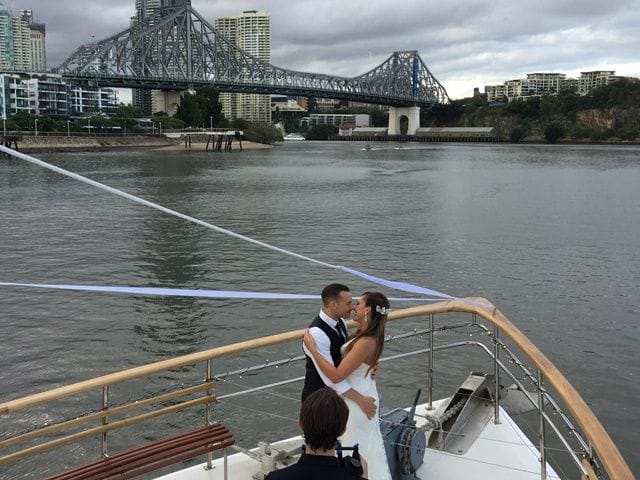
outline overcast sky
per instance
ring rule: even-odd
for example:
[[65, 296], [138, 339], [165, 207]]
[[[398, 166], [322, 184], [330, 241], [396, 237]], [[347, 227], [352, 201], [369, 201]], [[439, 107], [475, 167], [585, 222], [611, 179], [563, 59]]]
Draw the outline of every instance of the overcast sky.
[[[263, 1], [227, 0], [192, 0], [193, 7], [213, 23], [214, 17], [233, 15], [245, 10], [263, 10], [271, 15], [273, 64], [284, 68], [344, 76], [357, 76], [381, 63], [395, 50], [418, 50], [424, 62], [453, 98], [469, 97], [477, 85], [483, 91], [486, 84], [497, 84], [535, 72], [558, 72], [577, 77], [579, 72], [599, 69], [614, 70], [621, 75], [640, 76], [640, 0], [455, 0], [451, 1], [417, 0], [277, 0]], [[81, 44], [104, 38], [127, 28], [136, 0], [1, 0], [9, 8], [32, 9], [36, 20], [46, 24], [48, 68], [57, 66]]]

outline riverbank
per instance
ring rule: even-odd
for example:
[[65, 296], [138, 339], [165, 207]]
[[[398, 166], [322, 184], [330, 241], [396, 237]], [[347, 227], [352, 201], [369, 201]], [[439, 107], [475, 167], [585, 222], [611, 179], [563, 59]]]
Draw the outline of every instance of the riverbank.
[[[98, 136], [94, 137], [84, 136], [23, 136], [18, 139], [18, 150], [27, 153], [50, 152], [118, 150], [127, 149], [154, 149], [176, 151], [176, 152], [205, 151], [207, 142], [192, 142], [191, 149], [186, 149], [182, 139], [173, 139], [158, 135], [154, 136], [134, 135], [132, 136]], [[271, 148], [270, 146], [243, 140], [242, 145], [243, 149], [252, 149]], [[239, 144], [234, 141], [233, 150], [239, 151]]]

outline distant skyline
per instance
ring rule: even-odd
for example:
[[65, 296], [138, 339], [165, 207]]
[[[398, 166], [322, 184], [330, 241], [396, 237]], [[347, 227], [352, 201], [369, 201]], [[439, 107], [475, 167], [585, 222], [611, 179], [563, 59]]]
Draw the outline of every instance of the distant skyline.
[[[432, 0], [379, 1], [345, 0], [248, 1], [242, 0], [192, 0], [193, 7], [213, 24], [215, 17], [233, 15], [245, 10], [263, 10], [270, 14], [272, 23], [273, 64], [288, 69], [351, 77], [362, 74], [381, 63], [396, 50], [417, 50], [431, 72], [444, 86], [453, 99], [472, 95], [474, 86], [483, 91], [485, 85], [498, 84], [536, 72], [555, 72], [578, 78], [580, 71], [615, 70], [618, 75], [640, 76], [640, 0], [567, 0], [512, 1], [460, 0], [453, 2], [436, 2]], [[35, 21], [45, 23], [47, 32], [47, 60], [49, 68], [57, 66], [82, 44], [105, 38], [127, 28], [135, 9], [135, 0], [0, 0], [8, 8], [33, 10]]]

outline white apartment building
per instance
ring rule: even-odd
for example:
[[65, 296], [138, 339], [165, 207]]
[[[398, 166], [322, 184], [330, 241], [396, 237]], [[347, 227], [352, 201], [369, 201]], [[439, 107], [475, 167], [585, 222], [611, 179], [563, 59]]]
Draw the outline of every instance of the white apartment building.
[[114, 112], [118, 107], [118, 92], [116, 89], [96, 87], [98, 88], [90, 88], [73, 85], [69, 85], [68, 90], [69, 115], [74, 116], [83, 116], [88, 114], [103, 113], [109, 114]]
[[559, 73], [529, 73], [526, 78], [529, 86], [529, 91], [539, 95], [546, 95], [559, 93], [563, 86], [567, 75]]
[[[226, 37], [243, 50], [265, 62], [271, 63], [271, 23], [269, 15], [263, 11], [243, 11], [240, 15], [215, 18], [215, 27], [218, 32]], [[271, 122], [271, 102], [270, 95], [222, 93], [220, 97], [225, 117], [230, 120], [241, 118], [248, 121], [261, 122]]]
[[40, 115], [45, 114], [56, 117], [65, 117], [69, 115], [68, 102], [67, 85], [60, 76], [48, 75], [46, 77], [29, 79], [23, 82], [27, 85], [27, 89], [32, 108], [32, 113]]
[[502, 85], [485, 85], [485, 93], [487, 96], [487, 102], [491, 103], [492, 102], [503, 102], [507, 101], [506, 88], [504, 84]]
[[41, 115], [45, 114], [55, 117], [64, 117], [97, 113], [112, 113], [118, 106], [118, 90], [108, 88], [92, 88], [69, 85], [60, 75], [51, 74], [23, 77], [13, 74], [0, 74], [0, 118], [7, 118], [21, 111], [35, 115]]
[[504, 82], [505, 90], [505, 94], [506, 98], [510, 101], [514, 99], [520, 98], [524, 96], [535, 94], [535, 90], [528, 79], [515, 79]]
[[356, 127], [370, 127], [370, 114], [312, 114], [303, 118], [299, 121], [301, 126], [312, 127], [321, 124], [323, 124], [339, 126], [343, 124], [352, 124]]
[[615, 71], [592, 71], [590, 72], [581, 72], [580, 78], [567, 78], [565, 74], [557, 73], [529, 73], [525, 79], [518, 79], [506, 81], [503, 85], [486, 85], [485, 90], [488, 102], [497, 101], [506, 101], [536, 95], [557, 95], [562, 89], [570, 89], [584, 96], [597, 87], [608, 84], [621, 78], [615, 75]]
[[581, 75], [579, 79], [578, 93], [581, 95], [586, 95], [593, 89], [600, 86], [606, 85], [612, 81], [616, 71], [592, 71], [590, 72], [581, 72]]

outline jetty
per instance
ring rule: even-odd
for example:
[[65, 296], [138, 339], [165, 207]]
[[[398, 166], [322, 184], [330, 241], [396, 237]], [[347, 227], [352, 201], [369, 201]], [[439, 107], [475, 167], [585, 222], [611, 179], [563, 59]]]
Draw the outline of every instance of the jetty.
[[223, 130], [215, 130], [186, 132], [166, 133], [167, 138], [184, 138], [184, 148], [190, 151], [195, 140], [200, 138], [205, 137], [206, 141], [205, 151], [209, 151], [211, 145], [211, 152], [228, 152], [232, 151], [233, 142], [236, 140], [239, 146], [240, 151], [243, 151], [242, 141], [243, 131], [237, 130]]

